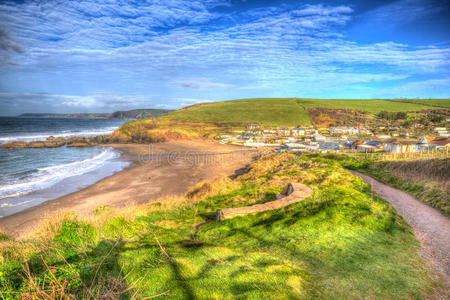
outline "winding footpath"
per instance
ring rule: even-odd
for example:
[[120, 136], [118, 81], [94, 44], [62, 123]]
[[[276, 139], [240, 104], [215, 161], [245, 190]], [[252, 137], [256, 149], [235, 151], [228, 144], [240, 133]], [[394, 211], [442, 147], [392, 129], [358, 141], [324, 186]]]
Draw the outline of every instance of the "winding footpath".
[[373, 192], [390, 203], [412, 228], [416, 238], [420, 241], [421, 245], [420, 255], [425, 259], [431, 263], [430, 267], [434, 276], [442, 283], [444, 290], [450, 291], [450, 219], [444, 216], [437, 210], [417, 200], [408, 194], [404, 192], [384, 184], [364, 174], [354, 171], [348, 170], [353, 174], [363, 179], [363, 181], [371, 185]]

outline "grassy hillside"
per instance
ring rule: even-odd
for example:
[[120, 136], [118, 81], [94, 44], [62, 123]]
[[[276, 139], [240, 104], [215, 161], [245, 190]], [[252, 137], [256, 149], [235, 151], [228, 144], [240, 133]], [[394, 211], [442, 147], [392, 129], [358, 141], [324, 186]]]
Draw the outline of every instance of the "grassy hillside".
[[286, 126], [311, 125], [306, 109], [291, 99], [246, 99], [241, 100], [208, 103], [189, 107], [169, 113], [165, 118], [189, 121], [211, 122], [228, 123], [237, 123], [258, 122], [267, 127]]
[[[277, 98], [262, 98], [260, 99], [246, 99], [198, 104], [174, 111], [160, 117], [156, 120], [140, 120], [125, 124], [119, 131], [123, 136], [122, 141], [145, 142], [161, 141], [176, 138], [198, 138], [213, 137], [219, 134], [229, 134], [235, 130], [244, 128], [247, 123], [258, 122], [265, 128], [271, 128], [283, 126], [291, 127], [300, 126], [310, 126], [313, 122], [316, 127], [338, 126], [376, 125], [385, 124], [385, 120], [376, 119], [373, 114], [382, 111], [395, 112], [404, 111], [409, 112], [430, 109], [436, 110], [437, 106], [429, 106], [425, 104], [427, 100], [345, 100], [339, 99], [333, 100], [313, 99]], [[438, 104], [445, 105], [449, 100], [428, 100], [434, 105]]]
[[[82, 298], [109, 299], [145, 299], [163, 295], [168, 299], [222, 299], [227, 298], [258, 299], [424, 299], [433, 287], [416, 252], [419, 245], [407, 225], [386, 202], [371, 195], [369, 186], [343, 169], [331, 156], [278, 154], [263, 157], [251, 165], [247, 173], [233, 180], [222, 178], [210, 183], [200, 184], [189, 193], [189, 197], [160, 199], [161, 201], [123, 211], [111, 211], [104, 207], [98, 208], [92, 218], [82, 219], [70, 214], [48, 224], [32, 240], [17, 242], [0, 236], [0, 290], [4, 299], [20, 298], [25, 299]], [[219, 222], [212, 222], [216, 211], [226, 207], [236, 207], [273, 200], [284, 184], [297, 180], [313, 188], [314, 194], [308, 199], [281, 209]], [[194, 225], [208, 222], [200, 227]]]
[[450, 99], [414, 100], [355, 100], [333, 99], [304, 99], [282, 98], [273, 98], [269, 99], [263, 98], [261, 99], [247, 99], [219, 102], [206, 103], [189, 107], [169, 113], [169, 114], [163, 118], [189, 121], [212, 122], [226, 123], [241, 122], [258, 122], [265, 126], [271, 127], [282, 126], [294, 126], [301, 125], [306, 126], [311, 124], [306, 109], [314, 107], [333, 109], [346, 109], [359, 110], [373, 113], [377, 113], [383, 110], [395, 112], [404, 111], [417, 111], [436, 108], [436, 105], [450, 107]]
[[406, 99], [404, 100], [394, 100], [398, 102], [399, 102], [415, 104], [419, 104], [427, 106], [433, 106], [437, 108], [450, 108], [450, 99]]
[[319, 107], [335, 109], [349, 109], [365, 111], [373, 113], [377, 113], [383, 110], [391, 112], [410, 111], [419, 111], [425, 109], [432, 109], [436, 107], [429, 105], [424, 104], [429, 100], [423, 100], [423, 103], [408, 102], [401, 101], [395, 100], [379, 100], [365, 99], [361, 100], [343, 99], [299, 99], [297, 101], [306, 107]]

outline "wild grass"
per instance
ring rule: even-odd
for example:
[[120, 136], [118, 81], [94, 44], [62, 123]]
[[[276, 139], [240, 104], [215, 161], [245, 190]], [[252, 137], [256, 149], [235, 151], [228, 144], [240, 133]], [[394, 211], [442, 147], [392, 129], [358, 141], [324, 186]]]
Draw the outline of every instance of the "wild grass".
[[[276, 154], [263, 157], [252, 164], [246, 173], [233, 179], [223, 178], [198, 184], [184, 197], [168, 197], [159, 201], [120, 211], [107, 208], [98, 209], [93, 216], [82, 218], [69, 213], [47, 225], [40, 235], [21, 242], [8, 240], [0, 242], [1, 295], [6, 299], [49, 299], [59, 297], [89, 299], [146, 299], [163, 296], [170, 299], [216, 299], [231, 298], [254, 299], [269, 298], [288, 299], [423, 299], [432, 290], [432, 285], [416, 252], [418, 244], [406, 223], [387, 203], [371, 194], [369, 186], [343, 169], [335, 159], [319, 155]], [[299, 203], [280, 209], [219, 222], [214, 221], [215, 211], [227, 207], [235, 207], [271, 200], [287, 182], [299, 181], [313, 188], [314, 195]]]
[[160, 118], [156, 119], [144, 119], [128, 122], [123, 125], [112, 135], [121, 142], [127, 143], [131, 142], [138, 143], [144, 143], [163, 142], [168, 140], [187, 139], [202, 139], [211, 138], [219, 134], [231, 133], [234, 129], [232, 127], [221, 124], [172, 120], [164, 118]]

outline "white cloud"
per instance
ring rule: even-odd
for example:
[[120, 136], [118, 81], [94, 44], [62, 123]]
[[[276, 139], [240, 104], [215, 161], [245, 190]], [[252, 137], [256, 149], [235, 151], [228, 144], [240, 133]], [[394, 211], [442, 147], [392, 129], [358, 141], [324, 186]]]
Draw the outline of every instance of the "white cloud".
[[[16, 87], [26, 91], [45, 91], [59, 95], [83, 93], [90, 96], [61, 96], [57, 98], [65, 107], [82, 108], [106, 108], [123, 103], [145, 105], [148, 98], [155, 105], [164, 101], [172, 105], [172, 101], [188, 103], [185, 99], [218, 99], [250, 96], [260, 89], [265, 95], [313, 95], [319, 91], [344, 90], [352, 85], [404, 80], [416, 76], [441, 76], [448, 73], [450, 66], [450, 49], [447, 45], [414, 47], [404, 44], [389, 42], [362, 45], [348, 40], [343, 29], [354, 17], [350, 6], [303, 5], [295, 2], [274, 7], [257, 8], [247, 11], [233, 11], [230, 1], [170, 0], [127, 2], [97, 0], [93, 1], [62, 1], [58, 4], [47, 2], [0, 3], [0, 28], [8, 27], [12, 39], [26, 51], [22, 54], [8, 48], [8, 62], [17, 65], [1, 65], [0, 90], [9, 91]], [[136, 93], [143, 95], [165, 95], [161, 98], [150, 96], [116, 96]], [[100, 89], [114, 91], [109, 94], [92, 92]], [[217, 9], [229, 5], [227, 13]], [[401, 7], [407, 0], [396, 2]], [[375, 14], [383, 15], [381, 7]]]

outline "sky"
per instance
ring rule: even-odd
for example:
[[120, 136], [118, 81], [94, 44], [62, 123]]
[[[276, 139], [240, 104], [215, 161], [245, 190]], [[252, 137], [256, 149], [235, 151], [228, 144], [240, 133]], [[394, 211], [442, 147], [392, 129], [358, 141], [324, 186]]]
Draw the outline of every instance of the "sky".
[[14, 1], [0, 0], [0, 115], [15, 115], [26, 112], [44, 113], [112, 112], [118, 110], [142, 108], [164, 108], [175, 109], [201, 102], [263, 97], [332, 98], [450, 98], [450, 0], [343, 1], [197, 0], [110, 0], [70, 1], [66, 0]]

